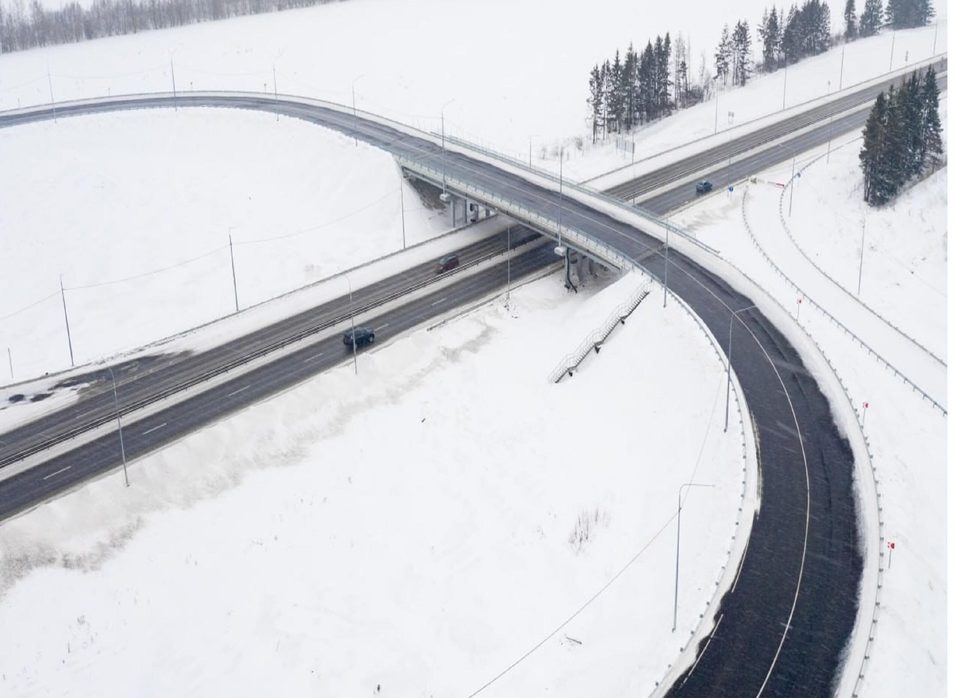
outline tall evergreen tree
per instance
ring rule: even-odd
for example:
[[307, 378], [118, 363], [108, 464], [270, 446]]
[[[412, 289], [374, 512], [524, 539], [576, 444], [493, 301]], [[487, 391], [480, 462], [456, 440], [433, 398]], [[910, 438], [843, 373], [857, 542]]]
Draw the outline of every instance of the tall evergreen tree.
[[881, 204], [893, 199], [909, 177], [909, 160], [908, 137], [901, 109], [901, 102], [897, 97], [895, 89], [892, 85], [888, 91], [886, 100], [887, 104], [886, 117], [882, 126], [883, 134], [880, 158], [880, 170], [877, 183], [877, 196]]
[[861, 37], [867, 37], [875, 35], [879, 30], [883, 23], [883, 11], [882, 0], [866, 0], [865, 6], [860, 18], [859, 33]]
[[748, 23], [744, 20], [736, 23], [732, 37], [732, 50], [734, 83], [741, 86], [745, 85], [751, 72], [751, 38]]
[[939, 116], [939, 90], [934, 69], [931, 65], [925, 73], [921, 93], [923, 120], [922, 137], [923, 167], [932, 169], [939, 165], [943, 152], [941, 133], [942, 128]]
[[649, 40], [641, 55], [638, 79], [639, 85], [638, 93], [640, 97], [644, 121], [648, 122], [656, 119], [656, 60], [652, 43]]
[[623, 88], [622, 77], [623, 67], [620, 59], [619, 50], [616, 50], [613, 63], [610, 66], [607, 88], [607, 118], [609, 126], [609, 130], [619, 133], [621, 131], [623, 107]]
[[672, 104], [670, 98], [670, 90], [672, 83], [670, 76], [670, 68], [671, 42], [669, 33], [667, 33], [662, 40], [658, 34], [654, 50], [656, 62], [656, 91], [657, 113], [658, 117], [669, 116], [672, 110]]
[[732, 43], [728, 25], [724, 23], [720, 41], [715, 52], [715, 58], [716, 76], [722, 79], [724, 85], [727, 85], [727, 78], [731, 71]]
[[623, 97], [623, 125], [626, 130], [630, 130], [637, 122], [636, 118], [637, 106], [636, 81], [636, 54], [631, 43], [626, 52], [621, 80]]
[[803, 35], [801, 31], [801, 25], [800, 16], [796, 6], [792, 4], [788, 11], [785, 22], [782, 26], [782, 34], [781, 45], [784, 62], [786, 64], [792, 64], [798, 61], [802, 56], [802, 45]]
[[602, 123], [603, 103], [604, 96], [603, 91], [603, 80], [599, 66], [595, 65], [590, 73], [589, 86], [590, 95], [587, 101], [591, 109], [592, 121], [592, 136], [593, 144], [597, 142]]
[[847, 0], [844, 11], [844, 21], [845, 25], [844, 32], [844, 38], [848, 41], [855, 39], [857, 36], [857, 17], [855, 4], [855, 0]]
[[877, 98], [866, 122], [863, 133], [863, 144], [859, 156], [864, 179], [864, 201], [871, 205], [877, 205], [881, 203], [877, 197], [881, 166], [881, 157], [883, 146], [883, 128], [886, 117], [886, 93], [880, 93]]
[[771, 72], [779, 68], [779, 62], [782, 36], [780, 20], [775, 6], [770, 12], [765, 11], [758, 30], [762, 45], [762, 62], [764, 71]]

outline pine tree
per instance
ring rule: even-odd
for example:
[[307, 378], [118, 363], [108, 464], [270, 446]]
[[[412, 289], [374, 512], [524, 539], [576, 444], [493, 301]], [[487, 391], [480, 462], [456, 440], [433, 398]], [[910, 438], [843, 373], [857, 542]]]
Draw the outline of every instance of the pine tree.
[[657, 104], [658, 116], [669, 116], [673, 106], [670, 99], [670, 90], [672, 83], [669, 70], [671, 50], [671, 42], [669, 33], [667, 33], [662, 40], [657, 36], [655, 51], [656, 64]]
[[882, 128], [882, 145], [880, 153], [880, 164], [876, 189], [878, 202], [882, 204], [892, 200], [909, 177], [909, 157], [904, 119], [900, 108], [901, 104], [894, 89], [891, 85], [886, 98], [887, 108]]
[[775, 7], [769, 13], [765, 10], [758, 32], [760, 36], [762, 45], [762, 55], [763, 69], [768, 72], [776, 70], [779, 66], [782, 36], [780, 18]]
[[728, 25], [724, 24], [720, 40], [715, 53], [716, 76], [722, 79], [725, 86], [727, 83], [727, 77], [730, 72], [731, 65], [732, 44]]
[[626, 52], [621, 80], [621, 90], [623, 94], [623, 124], [625, 129], [629, 131], [636, 123], [636, 54], [631, 43]]
[[638, 79], [639, 86], [638, 93], [641, 103], [644, 121], [648, 122], [656, 119], [656, 93], [655, 74], [656, 70], [654, 50], [652, 44], [649, 40], [640, 58], [640, 65]]
[[623, 68], [619, 54], [619, 49], [615, 53], [615, 57], [610, 69], [608, 84], [608, 96], [607, 100], [608, 112], [608, 118], [611, 130], [618, 133], [621, 131], [624, 99], [622, 78]]
[[751, 38], [748, 23], [744, 20], [736, 23], [732, 37], [733, 66], [734, 82], [741, 86], [745, 85], [749, 77], [751, 70], [750, 55], [751, 57]]
[[847, 0], [844, 12], [844, 20], [845, 24], [844, 37], [847, 41], [854, 40], [857, 36], [857, 17], [856, 13], [855, 0]]
[[797, 10], [796, 5], [791, 5], [783, 25], [781, 46], [785, 64], [792, 64], [798, 61], [802, 56], [802, 39], [800, 14]]
[[860, 152], [859, 157], [864, 178], [864, 201], [871, 205], [878, 205], [877, 193], [880, 171], [880, 161], [882, 150], [883, 127], [886, 117], [886, 93], [880, 93], [867, 119], [863, 133], [863, 145]]
[[923, 120], [922, 137], [923, 167], [931, 170], [939, 165], [943, 151], [941, 134], [942, 128], [939, 116], [939, 90], [934, 69], [930, 67], [926, 72], [921, 90], [921, 97]]
[[903, 124], [904, 158], [903, 167], [906, 180], [919, 174], [922, 170], [924, 160], [923, 137], [923, 106], [919, 79], [915, 71], [901, 86], [897, 91], [897, 109]]
[[590, 73], [589, 88], [590, 95], [587, 101], [591, 108], [592, 120], [593, 143], [597, 142], [599, 132], [602, 122], [603, 98], [603, 79], [598, 65], [595, 65]]
[[883, 15], [882, 0], [866, 0], [865, 6], [860, 18], [859, 33], [861, 37], [868, 37], [877, 34], [883, 23]]

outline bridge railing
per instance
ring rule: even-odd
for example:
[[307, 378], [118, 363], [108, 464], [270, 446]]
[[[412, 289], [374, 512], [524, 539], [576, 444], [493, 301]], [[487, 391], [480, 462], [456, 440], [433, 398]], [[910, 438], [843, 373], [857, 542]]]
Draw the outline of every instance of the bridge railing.
[[397, 159], [404, 168], [436, 181], [445, 180], [448, 186], [461, 194], [466, 195], [491, 206], [514, 219], [525, 222], [542, 231], [557, 235], [561, 244], [565, 240], [580, 249], [603, 260], [622, 271], [627, 271], [635, 266], [634, 261], [622, 254], [613, 247], [560, 222], [555, 219], [547, 217], [515, 201], [504, 198], [498, 194], [444, 173], [444, 171], [421, 161], [398, 155]]

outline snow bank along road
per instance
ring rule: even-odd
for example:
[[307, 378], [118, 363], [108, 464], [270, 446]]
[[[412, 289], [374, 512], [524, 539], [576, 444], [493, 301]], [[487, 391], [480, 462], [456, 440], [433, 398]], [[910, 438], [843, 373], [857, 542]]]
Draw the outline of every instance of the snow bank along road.
[[[673, 252], [669, 258], [670, 287], [701, 317], [719, 339], [726, 335], [732, 312], [743, 309], [733, 327], [733, 364], [745, 394], [757, 434], [762, 501], [736, 581], [720, 603], [713, 633], [694, 665], [671, 689], [676, 695], [824, 695], [833, 688], [843, 650], [854, 624], [862, 565], [852, 484], [853, 456], [834, 424], [826, 398], [806, 370], [796, 350], [748, 298], [683, 255]], [[470, 183], [471, 187], [552, 221], [562, 216], [564, 227], [605, 244], [660, 279], [665, 268], [659, 240], [580, 201], [565, 197], [516, 173], [466, 155], [442, 149], [426, 134], [417, 135], [374, 118], [361, 117], [307, 99], [231, 94], [178, 94], [177, 105], [237, 107], [276, 111], [354, 135], [411, 161], [442, 168], [453, 181]], [[216, 396], [186, 400], [149, 423], [134, 422], [126, 429], [144, 437], [143, 451], [176, 437], [165, 432], [174, 418], [182, 425], [170, 431], [198, 426], [313, 374], [318, 365], [303, 369], [311, 355], [303, 350], [217, 388]], [[58, 463], [44, 466], [45, 477], [63, 477], [61, 469], [95, 461], [98, 472], [119, 463], [119, 446], [112, 436], [94, 441]], [[158, 94], [56, 106], [57, 116], [125, 108], [173, 106], [174, 96]], [[54, 116], [50, 107], [0, 116], [0, 124]], [[466, 300], [469, 292], [452, 299], [446, 290], [442, 299], [427, 297], [415, 305], [444, 302], [451, 308]], [[410, 317], [396, 325], [386, 317], [369, 322], [388, 321], [393, 332], [423, 322]], [[549, 245], [526, 254], [535, 266], [538, 254], [550, 258]], [[494, 287], [504, 279], [503, 269], [491, 269]], [[329, 349], [344, 354], [337, 336]], [[327, 351], [322, 342], [309, 350], [315, 354]], [[226, 350], [219, 361], [230, 361]]]

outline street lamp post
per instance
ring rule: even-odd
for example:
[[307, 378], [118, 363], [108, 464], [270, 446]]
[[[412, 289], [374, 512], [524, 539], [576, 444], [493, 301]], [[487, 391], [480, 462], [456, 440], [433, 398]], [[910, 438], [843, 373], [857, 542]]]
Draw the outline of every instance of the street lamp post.
[[115, 407], [121, 451], [125, 486], [129, 487], [129, 483], [123, 438], [117, 389], [117, 385], [114, 373], [111, 366], [106, 366], [111, 376], [115, 401]]
[[740, 313], [757, 307], [755, 305], [751, 305], [732, 312], [730, 318], [728, 334], [727, 369], [727, 384], [725, 414], [724, 432], [728, 431], [729, 410], [729, 406], [731, 386], [732, 339], [732, 329], [734, 317]]
[[857, 295], [859, 296], [861, 291], [862, 275], [865, 245], [865, 213], [862, 213], [862, 228], [861, 251], [858, 278], [858, 284]]
[[233, 285], [235, 300], [235, 312], [239, 312], [239, 308], [237, 287], [234, 256], [232, 240], [232, 230], [235, 228], [232, 226], [228, 228], [228, 237], [230, 254]]
[[358, 119], [356, 107], [355, 92], [355, 83], [366, 75], [362, 74], [353, 79], [351, 86], [352, 107], [355, 125], [355, 145], [358, 146], [358, 138], [357, 133], [358, 123]]
[[679, 565], [680, 541], [680, 521], [682, 506], [682, 492], [684, 487], [714, 487], [714, 484], [696, 483], [682, 483], [678, 489], [677, 526], [675, 578], [675, 595], [672, 632], [676, 630], [678, 599]]
[[443, 184], [442, 199], [446, 199], [446, 170], [445, 147], [445, 124], [444, 111], [446, 107], [456, 99], [452, 98], [444, 103], [441, 108], [441, 132], [442, 174]]
[[349, 300], [351, 331], [351, 337], [355, 371], [355, 375], [358, 375], [356, 337], [353, 314], [352, 285], [348, 276], [344, 275], [348, 285], [349, 295]]
[[664, 261], [664, 281], [663, 285], [664, 289], [663, 302], [663, 307], [666, 308], [668, 289], [668, 269], [669, 247], [669, 236], [670, 230], [669, 226], [666, 226], [665, 250]]

